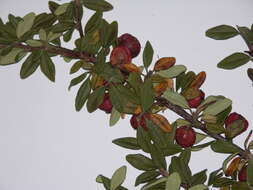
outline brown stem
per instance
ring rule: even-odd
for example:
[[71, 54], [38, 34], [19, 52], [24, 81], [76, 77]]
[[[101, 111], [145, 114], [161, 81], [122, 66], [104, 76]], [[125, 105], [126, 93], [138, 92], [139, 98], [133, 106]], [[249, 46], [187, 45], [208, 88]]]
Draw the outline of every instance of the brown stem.
[[[13, 47], [20, 48], [24, 50], [24, 51], [31, 52], [38, 50], [44, 50], [50, 53], [52, 53], [57, 54], [62, 56], [71, 58], [76, 59], [81, 59], [87, 62], [90, 62], [95, 63], [96, 61], [96, 59], [88, 54], [84, 52], [80, 52], [68, 49], [61, 47], [51, 45], [46, 47], [47, 46], [36, 47], [32, 47], [28, 45], [25, 45], [21, 43], [16, 43], [12, 44]], [[3, 48], [7, 47], [7, 45], [1, 45], [0, 43], [0, 49]]]
[[[205, 125], [199, 121], [194, 119], [193, 117], [182, 108], [179, 106], [175, 105], [164, 98], [160, 97], [158, 97], [157, 99], [156, 97], [157, 102], [159, 105], [164, 106], [173, 111], [186, 120], [193, 124], [193, 126], [194, 126], [207, 134], [211, 137], [217, 140], [221, 140], [226, 141], [227, 139], [222, 136], [218, 134], [213, 133], [207, 130]], [[241, 153], [239, 154], [244, 155], [245, 155], [245, 151], [242, 148], [235, 144], [232, 145], [236, 146], [239, 150], [240, 148]]]
[[82, 17], [81, 19], [81, 14], [80, 9], [81, 11], [81, 5], [82, 7], [80, 0], [75, 0], [75, 3], [76, 15], [77, 27], [76, 25], [78, 32], [79, 30], [80, 37], [83, 37], [84, 35], [81, 21]]

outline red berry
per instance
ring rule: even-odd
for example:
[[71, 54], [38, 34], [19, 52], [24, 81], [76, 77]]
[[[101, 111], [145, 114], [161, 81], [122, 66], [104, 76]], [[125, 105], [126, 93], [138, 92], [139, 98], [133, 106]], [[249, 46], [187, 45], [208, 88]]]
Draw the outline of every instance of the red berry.
[[110, 58], [110, 62], [112, 65], [116, 65], [125, 64], [131, 63], [131, 54], [128, 48], [127, 48], [123, 46], [119, 46], [115, 48], [114, 48], [111, 53]]
[[243, 125], [244, 125], [242, 130], [241, 131], [238, 135], [242, 133], [247, 130], [249, 124], [247, 120], [241, 115], [235, 112], [232, 113], [231, 112], [227, 118], [226, 118], [225, 122], [225, 126], [227, 129], [229, 125], [238, 120], [242, 120], [243, 121]]
[[143, 114], [141, 117], [138, 115], [132, 115], [131, 119], [130, 120], [131, 125], [133, 129], [137, 129], [139, 127], [137, 126], [141, 126], [143, 129], [147, 130], [146, 121], [145, 122], [145, 117]]
[[192, 99], [187, 100], [188, 104], [190, 108], [197, 108], [201, 103], [204, 99], [205, 97], [205, 93], [201, 90], [199, 90], [199, 96], [196, 97]]
[[196, 134], [192, 127], [186, 126], [182, 126], [176, 129], [176, 133], [175, 137], [177, 144], [178, 144], [182, 147], [185, 148], [190, 147], [195, 143], [196, 139]]
[[107, 92], [104, 96], [103, 102], [102, 103], [99, 107], [99, 109], [100, 109], [106, 112], [107, 113], [111, 113], [113, 106], [110, 100], [109, 95]]
[[245, 182], [246, 180], [247, 182], [247, 166], [245, 166], [239, 171], [238, 176], [239, 181]]
[[126, 34], [121, 35], [118, 40], [119, 41], [119, 45], [128, 48], [131, 54], [131, 56], [132, 58], [136, 57], [140, 53], [141, 47], [139, 40], [135, 37], [130, 34], [126, 33]]

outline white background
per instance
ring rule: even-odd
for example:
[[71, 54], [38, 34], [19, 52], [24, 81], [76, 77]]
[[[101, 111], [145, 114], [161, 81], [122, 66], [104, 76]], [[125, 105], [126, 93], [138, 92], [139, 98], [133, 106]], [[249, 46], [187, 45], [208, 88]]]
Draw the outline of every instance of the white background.
[[[39, 70], [27, 80], [19, 79], [20, 64], [0, 68], [0, 190], [66, 190], [103, 189], [101, 185], [96, 184], [95, 179], [98, 174], [103, 174], [110, 177], [115, 169], [123, 165], [128, 165], [128, 177], [124, 185], [133, 190], [134, 179], [140, 173], [127, 164], [125, 160], [125, 155], [137, 151], [128, 151], [111, 144], [112, 140], [116, 138], [135, 135], [129, 124], [129, 117], [121, 121], [113, 128], [108, 127], [109, 116], [100, 111], [90, 114], [84, 109], [80, 113], [75, 112], [74, 103], [77, 87], [68, 93], [67, 87], [72, 77], [68, 74], [71, 64], [67, 64], [61, 59], [55, 59], [57, 74], [55, 84], [48, 81]], [[242, 114], [249, 120], [251, 129], [253, 120], [252, 116], [253, 102], [252, 98], [253, 88], [245, 73], [251, 63], [233, 71], [220, 70], [216, 66], [219, 60], [236, 51], [241, 51], [246, 49], [244, 42], [239, 37], [226, 41], [215, 41], [205, 37], [205, 30], [216, 25], [223, 24], [250, 26], [253, 18], [252, 5], [252, 0], [190, 0], [186, 1], [180, 0], [140, 0], [136, 1], [130, 0], [110, 0], [115, 8], [112, 12], [106, 13], [105, 17], [110, 21], [115, 20], [119, 21], [119, 30], [120, 34], [127, 32], [131, 33], [139, 38], [143, 47], [146, 40], [150, 40], [155, 50], [155, 58], [165, 56], [176, 56], [178, 64], [184, 64], [191, 70], [198, 72], [203, 70], [207, 71], [207, 80], [203, 88], [207, 95], [215, 95], [222, 94], [233, 100], [234, 106], [233, 110]], [[30, 0], [0, 0], [0, 17], [6, 20], [8, 13], [22, 16], [31, 11], [37, 13], [48, 11], [47, 0], [40, 1]], [[191, 162], [191, 167], [194, 172], [207, 168], [212, 171], [221, 167], [223, 156], [213, 153], [208, 149], [202, 152], [194, 153]], [[171, 121], [176, 119], [175, 115], [166, 112], [167, 118]], [[245, 134], [237, 138], [237, 143], [242, 144]], [[84, 20], [87, 20], [90, 13], [86, 11]], [[135, 64], [141, 62], [141, 57], [134, 60]], [[70, 43], [69, 48], [74, 47]]]

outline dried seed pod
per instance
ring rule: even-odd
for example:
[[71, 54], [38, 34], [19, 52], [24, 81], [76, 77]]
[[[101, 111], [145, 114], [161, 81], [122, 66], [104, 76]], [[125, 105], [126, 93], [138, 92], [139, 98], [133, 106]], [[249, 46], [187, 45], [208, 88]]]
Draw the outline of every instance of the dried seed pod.
[[166, 90], [168, 87], [168, 83], [165, 81], [160, 83], [154, 87], [155, 94], [156, 96], [160, 96], [165, 90], [166, 92]]
[[149, 117], [150, 120], [155, 124], [161, 128], [164, 132], [168, 133], [172, 131], [172, 127], [168, 120], [163, 116], [159, 114], [150, 114]]
[[173, 79], [165, 79], [168, 85], [168, 88], [172, 89], [174, 87], [174, 83]]
[[139, 72], [139, 67], [132, 63], [127, 63], [129, 64], [124, 64], [123, 63], [122, 68], [129, 72]]
[[199, 73], [195, 78], [190, 85], [190, 87], [194, 88], [198, 88], [197, 89], [201, 87], [204, 82], [206, 78], [206, 73], [203, 71]]
[[176, 63], [176, 61], [175, 57], [165, 57], [161, 58], [155, 63], [154, 70], [157, 71], [169, 69], [171, 67]]
[[241, 161], [241, 159], [242, 158], [238, 157], [234, 159], [233, 159], [227, 168], [225, 172], [225, 175], [228, 176], [232, 176], [233, 174], [237, 169]]

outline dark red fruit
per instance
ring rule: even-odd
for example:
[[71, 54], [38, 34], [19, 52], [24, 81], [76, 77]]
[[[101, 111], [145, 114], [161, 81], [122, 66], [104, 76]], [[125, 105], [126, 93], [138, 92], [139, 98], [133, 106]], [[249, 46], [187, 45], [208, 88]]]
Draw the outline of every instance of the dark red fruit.
[[201, 90], [199, 90], [199, 95], [196, 97], [192, 99], [187, 100], [188, 104], [190, 108], [197, 108], [201, 103], [204, 99], [205, 97], [205, 93]]
[[113, 65], [118, 65], [131, 63], [131, 54], [128, 48], [127, 48], [123, 46], [119, 46], [115, 48], [114, 48], [111, 53], [110, 58], [110, 63]]
[[230, 128], [230, 125], [231, 127], [233, 123], [240, 120], [243, 121], [243, 126], [241, 125], [236, 127], [240, 128], [240, 131], [239, 129], [236, 135], [238, 135], [242, 133], [247, 130], [249, 124], [247, 120], [241, 115], [235, 112], [232, 113], [230, 113], [228, 117], [227, 117], [225, 121], [225, 125], [226, 129]]
[[195, 143], [196, 139], [196, 134], [192, 127], [186, 126], [182, 126], [176, 129], [176, 133], [175, 137], [177, 144], [178, 144], [182, 147], [185, 148], [190, 147]]
[[100, 109], [106, 112], [107, 113], [111, 113], [113, 106], [110, 100], [109, 95], [107, 92], [104, 96], [103, 102], [102, 103], [99, 107], [99, 109]]
[[119, 44], [121, 46], [123, 46], [129, 49], [132, 58], [136, 57], [140, 53], [141, 47], [139, 40], [135, 37], [130, 34], [127, 33], [122, 35], [118, 38]]
[[247, 166], [245, 166], [239, 171], [238, 176], [239, 181], [245, 182], [246, 180], [247, 182]]
[[145, 117], [143, 114], [142, 116], [138, 115], [132, 115], [131, 119], [130, 120], [131, 125], [133, 129], [137, 129], [140, 125], [143, 129], [147, 130], [146, 121], [145, 122]]

